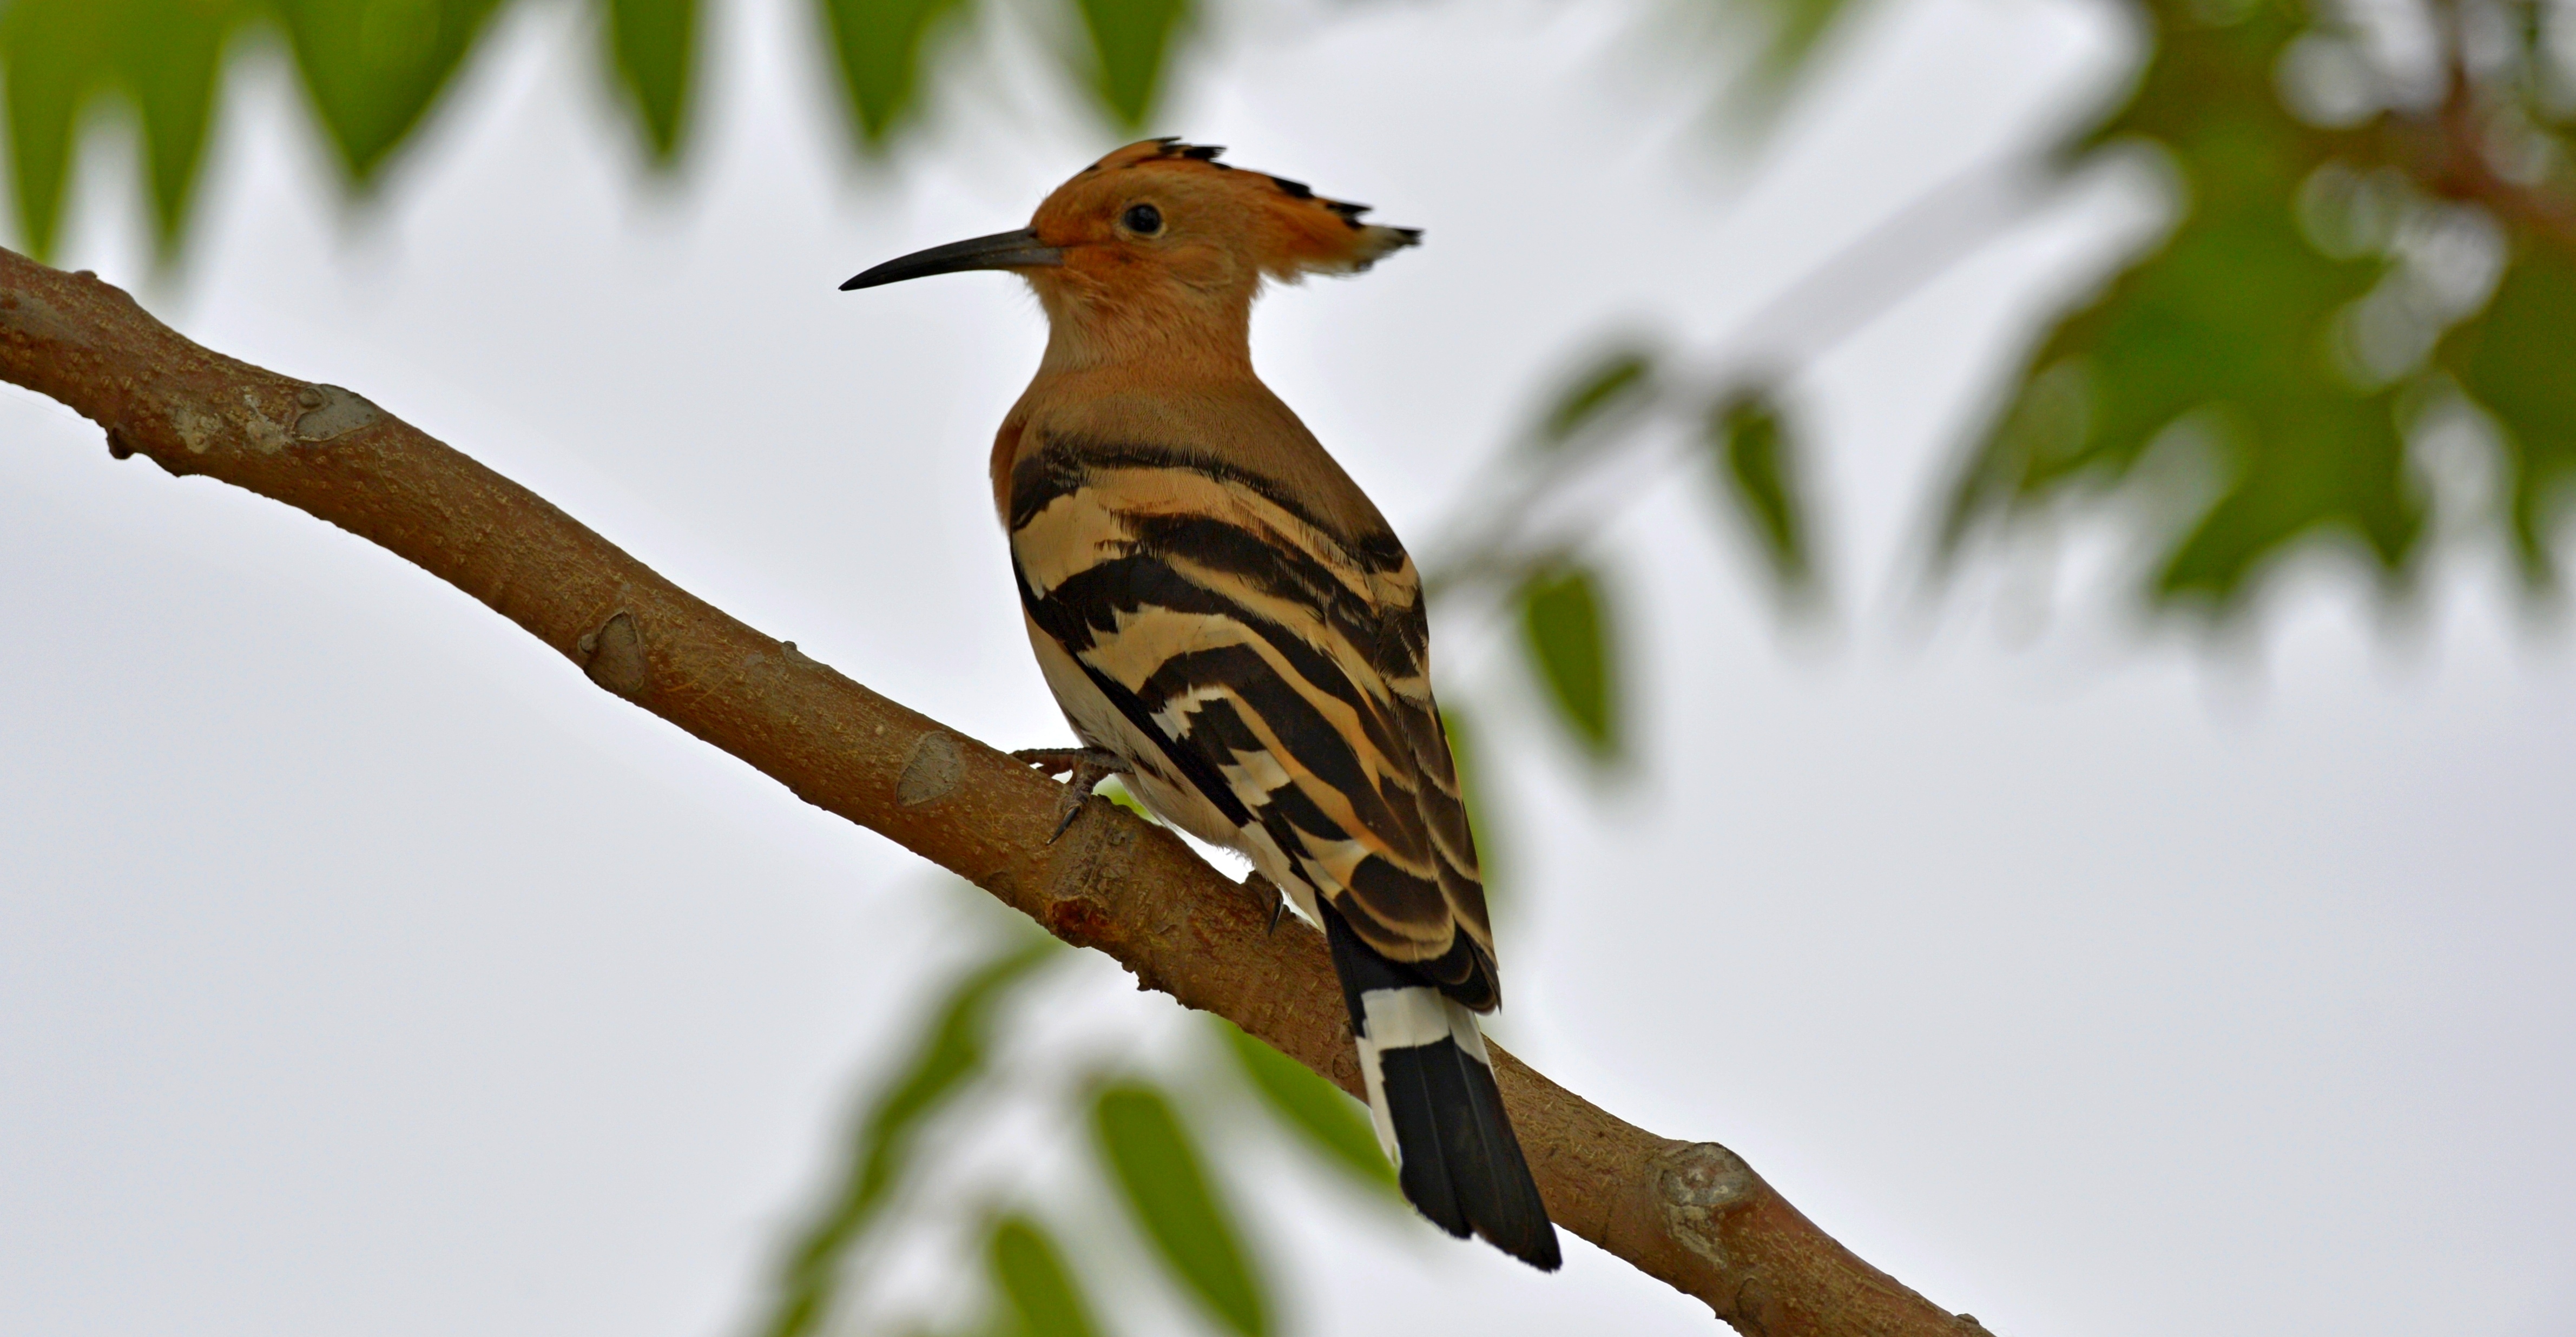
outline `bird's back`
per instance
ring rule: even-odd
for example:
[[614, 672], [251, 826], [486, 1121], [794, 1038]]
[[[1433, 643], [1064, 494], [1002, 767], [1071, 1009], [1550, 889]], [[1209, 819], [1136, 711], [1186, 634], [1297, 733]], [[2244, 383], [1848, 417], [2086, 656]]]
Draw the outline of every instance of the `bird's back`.
[[1185, 378], [1109, 368], [1039, 379], [998, 434], [993, 460], [995, 501], [1011, 540], [1042, 662], [1059, 651], [1075, 662], [1049, 668], [1060, 697], [1087, 684], [1106, 699], [1097, 720], [1075, 719], [1098, 746], [1143, 753], [1139, 787], [1157, 811], [1203, 839], [1240, 848], [1312, 916], [1314, 897], [1339, 906], [1363, 939], [1392, 958], [1417, 966], [1470, 1006], [1491, 1007], [1497, 991], [1482, 887], [1449, 750], [1427, 682], [1425, 626], [1417, 571], [1382, 515], [1283, 402], [1249, 374]]

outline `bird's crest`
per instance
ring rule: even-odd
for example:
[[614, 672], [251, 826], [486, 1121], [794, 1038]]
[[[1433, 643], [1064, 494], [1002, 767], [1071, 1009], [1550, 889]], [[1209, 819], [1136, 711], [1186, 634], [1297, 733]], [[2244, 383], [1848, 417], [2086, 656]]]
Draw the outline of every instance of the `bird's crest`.
[[1198, 229], [1218, 233], [1244, 248], [1264, 276], [1291, 282], [1308, 273], [1359, 273], [1394, 251], [1420, 243], [1421, 230], [1365, 222], [1370, 206], [1322, 197], [1302, 182], [1233, 166], [1218, 160], [1223, 148], [1160, 137], [1128, 145], [1109, 154], [1060, 187], [1037, 212], [1035, 229], [1050, 240], [1079, 237], [1089, 225], [1121, 218], [1137, 203], [1153, 204], [1169, 215], [1175, 233]]

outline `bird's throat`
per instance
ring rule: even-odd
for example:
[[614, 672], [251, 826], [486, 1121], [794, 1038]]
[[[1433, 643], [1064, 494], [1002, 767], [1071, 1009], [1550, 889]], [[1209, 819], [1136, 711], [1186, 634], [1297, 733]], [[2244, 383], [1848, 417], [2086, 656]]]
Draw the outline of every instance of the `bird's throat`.
[[1248, 298], [1214, 298], [1192, 292], [1093, 294], [1051, 291], [1042, 283], [1039, 294], [1049, 320], [1050, 335], [1040, 369], [1041, 377], [1128, 365], [1165, 367], [1187, 378], [1251, 376]]

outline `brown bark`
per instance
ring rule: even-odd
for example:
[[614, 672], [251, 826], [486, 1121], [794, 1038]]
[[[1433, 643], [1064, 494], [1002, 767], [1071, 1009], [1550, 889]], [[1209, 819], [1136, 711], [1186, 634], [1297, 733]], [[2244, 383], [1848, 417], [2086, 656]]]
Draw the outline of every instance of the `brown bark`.
[[[1353, 1092], [1359, 1085], [1341, 1002], [1320, 937], [1300, 926], [1263, 933], [1268, 906], [1206, 865], [1170, 834], [1096, 801], [1056, 845], [1045, 844], [1058, 787], [1022, 764], [888, 700], [690, 595], [542, 499], [346, 391], [265, 371], [199, 347], [152, 318], [120, 289], [0, 250], [0, 378], [54, 397], [101, 425], [116, 456], [144, 455], [174, 474], [203, 474], [287, 503], [400, 555], [508, 617], [607, 689], [754, 766], [809, 802], [870, 828], [979, 885], [1069, 942], [1107, 952], [1148, 986], [1232, 1021]], [[1495, 1049], [1503, 1095], [1557, 1223], [1706, 1304], [1743, 1333], [1775, 1336], [1980, 1333], [1974, 1319], [1949, 1314], [1840, 1247], [1723, 1146], [1666, 1140], [1617, 1119]]]
[[2496, 161], [2501, 96], [2468, 68], [2461, 55], [2463, 41], [2456, 12], [2443, 16], [2453, 53], [2446, 92], [2441, 104], [2425, 113], [2391, 115], [2386, 124], [2390, 157], [2428, 191], [2443, 198], [2482, 204], [2506, 221], [2547, 242], [2576, 252], [2576, 196], [2569, 193], [2563, 168], [2542, 181], [2512, 180]]

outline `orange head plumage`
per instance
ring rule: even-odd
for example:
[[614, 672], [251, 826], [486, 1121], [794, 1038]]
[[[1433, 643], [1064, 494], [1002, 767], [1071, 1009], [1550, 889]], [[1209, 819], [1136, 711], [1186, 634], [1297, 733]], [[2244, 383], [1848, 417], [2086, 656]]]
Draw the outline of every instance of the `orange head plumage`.
[[1240, 343], [1251, 303], [1264, 279], [1293, 282], [1309, 273], [1361, 273], [1390, 252], [1419, 243], [1419, 230], [1365, 223], [1366, 206], [1322, 198], [1301, 183], [1217, 162], [1220, 149], [1166, 138], [1126, 145], [1082, 171], [1049, 194], [1026, 229], [935, 247], [876, 266], [841, 285], [846, 290], [971, 269], [1013, 270], [1030, 281], [1045, 306], [1059, 346], [1085, 362], [1182, 342]]

